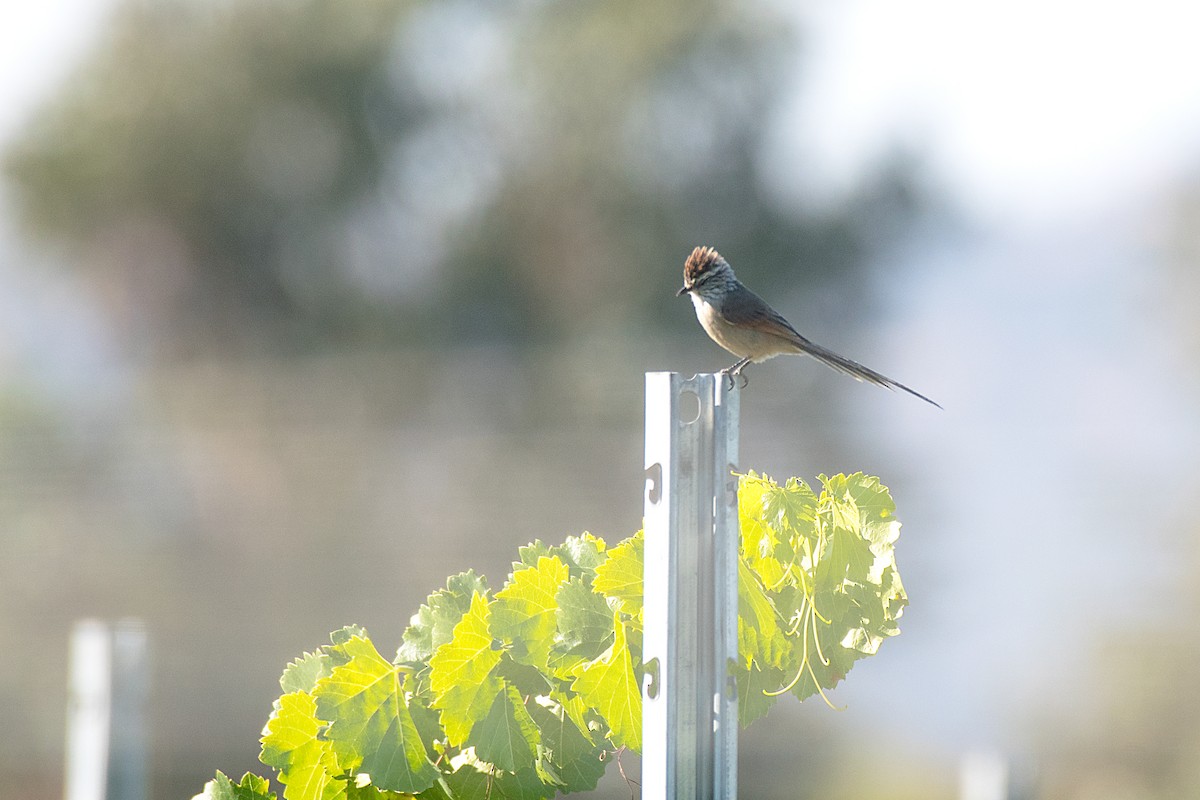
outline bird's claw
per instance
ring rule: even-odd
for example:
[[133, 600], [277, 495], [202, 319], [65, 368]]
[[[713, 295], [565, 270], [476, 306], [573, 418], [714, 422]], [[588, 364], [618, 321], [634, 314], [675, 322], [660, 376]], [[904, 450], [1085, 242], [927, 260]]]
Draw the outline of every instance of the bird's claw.
[[744, 389], [748, 384], [748, 379], [740, 369], [732, 367], [721, 370], [721, 374], [729, 379], [729, 390], [735, 389], [735, 376], [741, 377], [741, 388]]

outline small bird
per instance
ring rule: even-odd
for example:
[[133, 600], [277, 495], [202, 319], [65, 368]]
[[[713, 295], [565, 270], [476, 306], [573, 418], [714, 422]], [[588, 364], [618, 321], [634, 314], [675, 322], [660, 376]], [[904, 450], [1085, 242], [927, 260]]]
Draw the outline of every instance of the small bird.
[[712, 247], [696, 247], [684, 265], [684, 283], [676, 295], [690, 294], [700, 325], [713, 340], [741, 360], [720, 372], [730, 377], [741, 376], [746, 366], [783, 354], [808, 354], [834, 369], [858, 379], [891, 389], [900, 389], [939, 408], [939, 404], [914, 390], [875, 371], [812, 342], [797, 332], [790, 323], [738, 280], [728, 262]]

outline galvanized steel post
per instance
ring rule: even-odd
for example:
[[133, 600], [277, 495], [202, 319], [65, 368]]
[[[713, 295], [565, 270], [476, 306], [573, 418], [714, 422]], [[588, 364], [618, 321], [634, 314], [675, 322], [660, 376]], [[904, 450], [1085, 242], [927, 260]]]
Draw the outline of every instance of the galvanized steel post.
[[646, 438], [644, 650], [642, 795], [647, 800], [735, 800], [737, 780], [737, 692], [734, 672], [738, 657], [737, 628], [738, 523], [735, 473], [738, 451], [740, 390], [722, 374], [701, 374], [687, 379], [675, 373], [646, 373]]
[[147, 795], [147, 734], [145, 708], [149, 678], [146, 629], [138, 619], [125, 619], [113, 625], [97, 620], [84, 619], [76, 622], [72, 633], [70, 651], [65, 786], [64, 795], [67, 800], [143, 800]]

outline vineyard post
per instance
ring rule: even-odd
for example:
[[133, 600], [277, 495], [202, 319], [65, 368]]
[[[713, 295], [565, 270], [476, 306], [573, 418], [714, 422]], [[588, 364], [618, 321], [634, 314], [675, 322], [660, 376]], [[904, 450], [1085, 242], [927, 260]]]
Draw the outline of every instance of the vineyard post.
[[740, 389], [723, 374], [700, 374], [687, 379], [676, 373], [646, 373], [646, 416], [645, 459], [647, 474], [644, 521], [645, 531], [643, 733], [642, 790], [646, 800], [735, 799], [737, 782], [737, 589], [738, 518], [736, 465], [738, 454]]
[[65, 788], [65, 800], [146, 800], [147, 735], [144, 711], [149, 679], [146, 630], [139, 619], [123, 619], [112, 625], [98, 620], [84, 619], [76, 622], [72, 632], [70, 649]]

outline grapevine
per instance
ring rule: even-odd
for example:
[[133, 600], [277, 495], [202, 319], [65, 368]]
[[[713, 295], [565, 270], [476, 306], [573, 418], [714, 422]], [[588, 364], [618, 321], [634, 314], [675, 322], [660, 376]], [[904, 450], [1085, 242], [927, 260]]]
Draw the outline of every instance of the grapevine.
[[[641, 750], [643, 532], [611, 546], [588, 532], [551, 547], [538, 540], [520, 549], [507, 583], [494, 593], [484, 577], [468, 571], [451, 577], [414, 615], [394, 658], [383, 657], [364, 629], [351, 625], [333, 633], [328, 644], [298, 658], [284, 669], [279, 696], [263, 732], [260, 761], [274, 770], [285, 800], [369, 800], [477, 798], [542, 798], [594, 788], [616, 752]], [[820, 494], [795, 477], [782, 485], [751, 472], [739, 479], [739, 719], [743, 727], [766, 714], [779, 697], [789, 693], [802, 700], [835, 687], [858, 659], [875, 653], [884, 639], [899, 633], [897, 622], [907, 601], [893, 555], [900, 526], [890, 494], [877, 478], [861, 474], [820, 476]], [[276, 800], [268, 779], [248, 773], [236, 783], [219, 771], [196, 800]]]

